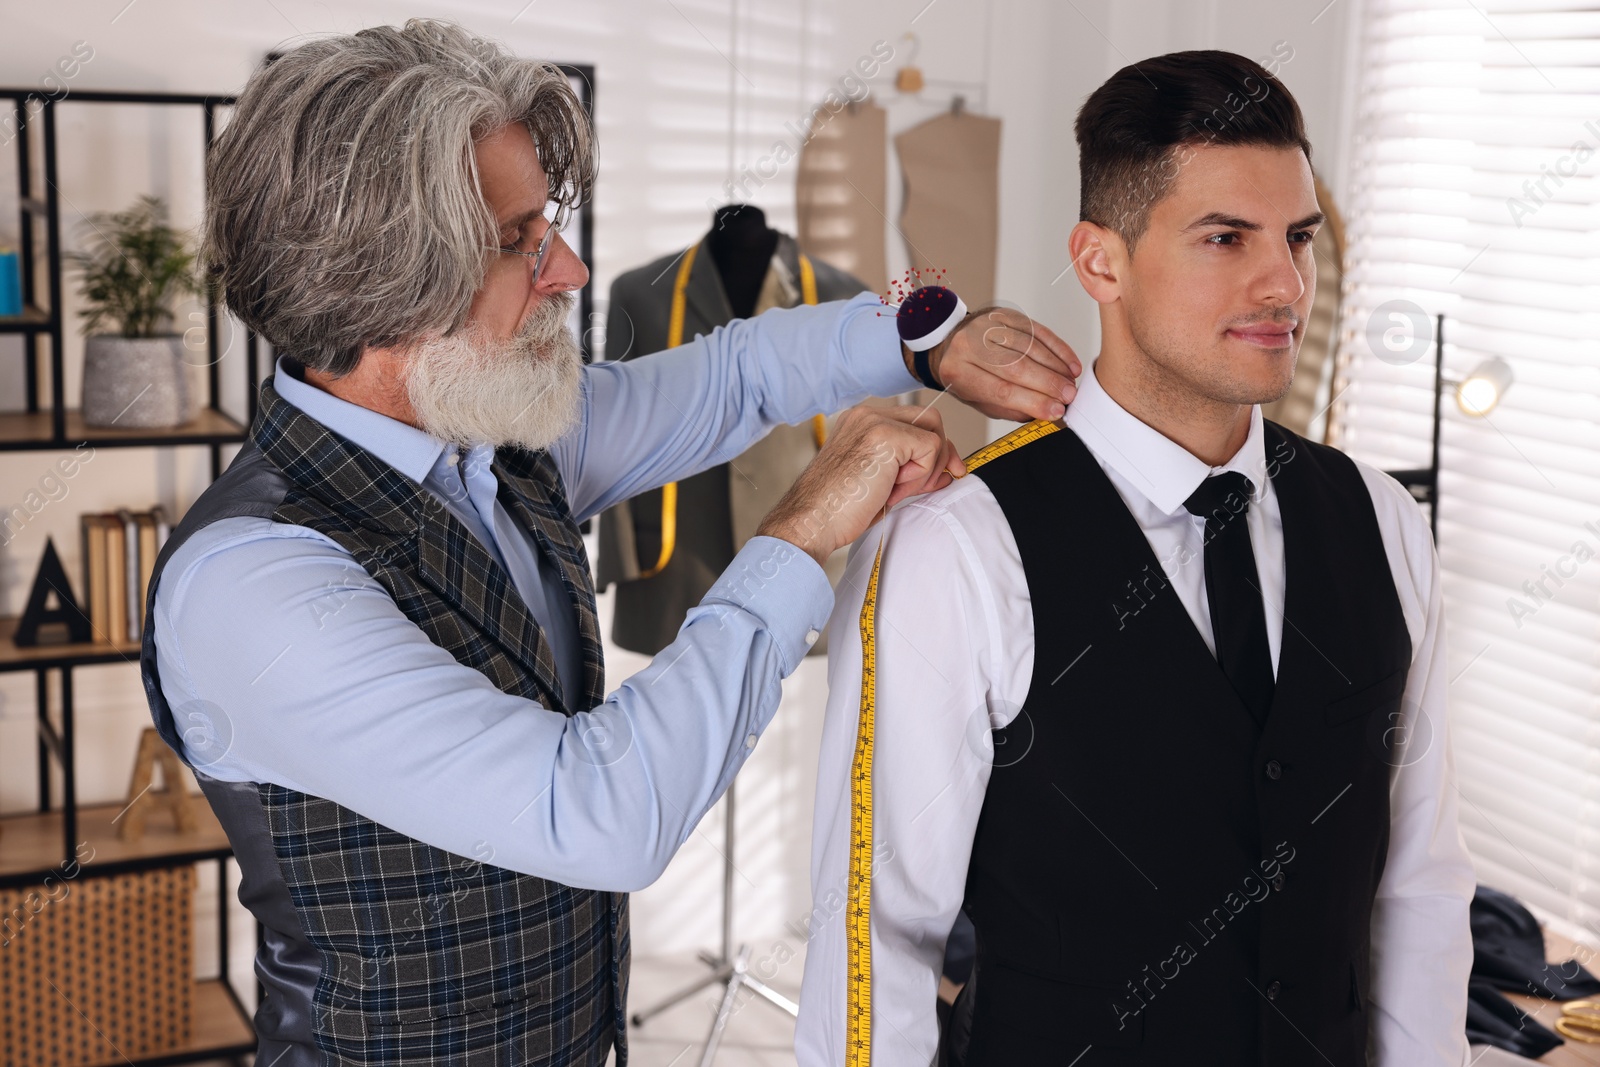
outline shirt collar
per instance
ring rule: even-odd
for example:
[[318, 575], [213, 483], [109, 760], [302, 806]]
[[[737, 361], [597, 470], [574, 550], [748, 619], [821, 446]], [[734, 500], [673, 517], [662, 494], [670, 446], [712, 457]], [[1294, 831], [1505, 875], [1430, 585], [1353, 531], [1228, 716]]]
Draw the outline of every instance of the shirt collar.
[[1114, 470], [1164, 514], [1174, 515], [1206, 477], [1226, 471], [1236, 471], [1251, 479], [1255, 498], [1259, 501], [1267, 482], [1262, 414], [1258, 405], [1252, 407], [1247, 441], [1225, 465], [1212, 467], [1123, 408], [1100, 386], [1091, 363], [1077, 381], [1078, 391], [1065, 416], [1065, 425], [1074, 431], [1102, 464]]
[[284, 357], [277, 358], [273, 385], [281, 397], [313, 419], [371, 453], [419, 485], [446, 450], [446, 442], [422, 430], [380, 413], [342, 399], [305, 381], [289, 368]]

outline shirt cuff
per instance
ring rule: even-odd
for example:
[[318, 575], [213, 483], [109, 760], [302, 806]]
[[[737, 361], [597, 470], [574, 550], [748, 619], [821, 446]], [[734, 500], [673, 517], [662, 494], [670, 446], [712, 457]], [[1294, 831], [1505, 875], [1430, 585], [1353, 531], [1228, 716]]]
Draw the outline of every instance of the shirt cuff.
[[819, 637], [835, 602], [832, 587], [823, 568], [808, 554], [786, 540], [760, 534], [750, 539], [707, 593], [702, 603], [724, 603], [734, 605], [760, 619], [783, 656], [783, 677], [789, 676]]
[[843, 331], [844, 347], [852, 367], [868, 395], [878, 397], [890, 397], [921, 388], [923, 384], [906, 368], [896, 323], [896, 309], [883, 304], [874, 293], [861, 293], [851, 300], [844, 313], [847, 318]]

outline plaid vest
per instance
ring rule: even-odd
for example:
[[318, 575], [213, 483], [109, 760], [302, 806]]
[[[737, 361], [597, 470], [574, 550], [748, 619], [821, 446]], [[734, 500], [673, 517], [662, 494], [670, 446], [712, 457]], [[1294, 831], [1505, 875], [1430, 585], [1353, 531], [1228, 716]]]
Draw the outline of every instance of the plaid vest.
[[[263, 922], [267, 936], [256, 965], [269, 994], [257, 1017], [262, 1052], [299, 1052], [278, 1064], [602, 1065], [614, 1042], [619, 1066], [626, 1063], [624, 1018], [629, 948], [627, 896], [565, 886], [450, 853], [407, 837], [328, 800], [269, 783], [237, 785], [198, 778], [234, 843], [243, 876], [239, 896]], [[256, 514], [319, 531], [349, 552], [431, 640], [502, 689], [568, 715], [595, 707], [604, 697], [603, 658], [587, 555], [550, 456], [512, 448], [497, 450], [493, 466], [502, 506], [532, 536], [544, 558], [559, 574], [577, 614], [583, 653], [584, 693], [563, 694], [549, 643], [500, 564], [433, 494], [283, 400], [267, 380], [250, 443], [181, 521], [157, 561], [149, 602], [171, 551], [208, 522], [230, 515]], [[179, 724], [162, 693], [156, 670], [152, 620], [148, 615], [141, 664], [153, 714], [166, 739], [182, 755]]]

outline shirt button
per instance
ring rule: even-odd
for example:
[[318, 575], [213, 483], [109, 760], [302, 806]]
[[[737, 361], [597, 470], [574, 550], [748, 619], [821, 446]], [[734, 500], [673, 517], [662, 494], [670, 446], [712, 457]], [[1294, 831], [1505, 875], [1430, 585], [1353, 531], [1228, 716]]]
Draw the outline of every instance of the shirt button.
[[1266, 987], [1265, 994], [1269, 1001], [1276, 1000], [1282, 989], [1281, 982], [1274, 980]]
[[814, 628], [808, 630], [805, 636], [805, 641], [808, 646], [814, 644], [820, 637], [820, 631]]
[[757, 743], [757, 736], [755, 733], [751, 733], [746, 739], [745, 746], [749, 750], [753, 750]]
[[1286, 875], [1280, 871], [1270, 881], [1272, 888], [1276, 891], [1282, 891], [1286, 883]]
[[1275, 760], [1269, 760], [1265, 766], [1265, 773], [1268, 778], [1272, 780], [1277, 780], [1281, 778], [1282, 772], [1281, 764]]
[[460, 459], [459, 452], [452, 450], [447, 457], [447, 463], [452, 466], [458, 465]]

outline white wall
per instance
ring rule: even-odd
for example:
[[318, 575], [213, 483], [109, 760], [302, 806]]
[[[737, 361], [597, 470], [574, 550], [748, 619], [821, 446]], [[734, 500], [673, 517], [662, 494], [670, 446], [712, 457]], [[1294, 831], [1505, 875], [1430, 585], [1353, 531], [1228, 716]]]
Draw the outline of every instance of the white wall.
[[[879, 38], [895, 42], [909, 28], [920, 36], [918, 63], [930, 80], [970, 83], [969, 107], [1003, 117], [999, 294], [1057, 330], [1087, 358], [1099, 340], [1095, 314], [1067, 267], [1065, 240], [1078, 211], [1072, 120], [1082, 99], [1111, 72], [1136, 59], [1180, 48], [1223, 47], [1259, 58], [1287, 40], [1295, 53], [1281, 73], [1307, 114], [1319, 169], [1339, 193], [1346, 38], [1357, 0], [1284, 4], [1260, 0], [1075, 0], [876, 0], [872, 3], [744, 1], [737, 40], [731, 40], [727, 0], [460, 3], [456, 4], [281, 0], [223, 7], [198, 0], [137, 0], [131, 4], [63, 0], [49, 5], [9, 4], [0, 49], [0, 83], [32, 85], [79, 39], [95, 48], [73, 88], [234, 92], [264, 53], [305, 33], [340, 32], [420, 14], [452, 17], [529, 55], [596, 65], [601, 171], [597, 197], [595, 295], [599, 312], [616, 273], [691, 242], [707, 227], [706, 198], [717, 197], [727, 169], [755, 159]], [[810, 907], [805, 874], [824, 664], [810, 659], [788, 683], [785, 706], [741, 779], [739, 928], [765, 951]], [[63, 109], [61, 191], [68, 228], [85, 211], [122, 207], [141, 190], [163, 193], [185, 225], [199, 218], [197, 131], [180, 120], [139, 110], [83, 107]], [[53, 535], [72, 573], [78, 570], [76, 523], [79, 512], [160, 501], [180, 515], [207, 482], [204, 453], [100, 450], [63, 500], [52, 504], [0, 553], [0, 615], [18, 611], [47, 533]], [[644, 955], [716, 945], [720, 815], [711, 815], [660, 884], [635, 900], [635, 948]], [[107, 801], [123, 793], [136, 732], [147, 722], [135, 667], [119, 665], [77, 672], [82, 799]], [[0, 677], [0, 811], [25, 810], [34, 794], [31, 677]], [[0, 506], [19, 502], [55, 454], [13, 454], [0, 458]], [[781, 228], [793, 225], [792, 165], [752, 196]], [[1, 340], [0, 408], [20, 408], [21, 377], [14, 339]], [[932, 113], [927, 104], [889, 102], [894, 130]], [[612, 685], [640, 666], [640, 658], [611, 650]], [[75, 395], [81, 343], [69, 343], [68, 396]], [[738, 136], [729, 151], [729, 85], [739, 100]], [[232, 352], [223, 366], [238, 381], [243, 353]], [[891, 274], [904, 266], [904, 252], [892, 240]], [[778, 984], [798, 983], [799, 963], [786, 967]], [[0, 241], [14, 236], [15, 226], [0, 219]]]

